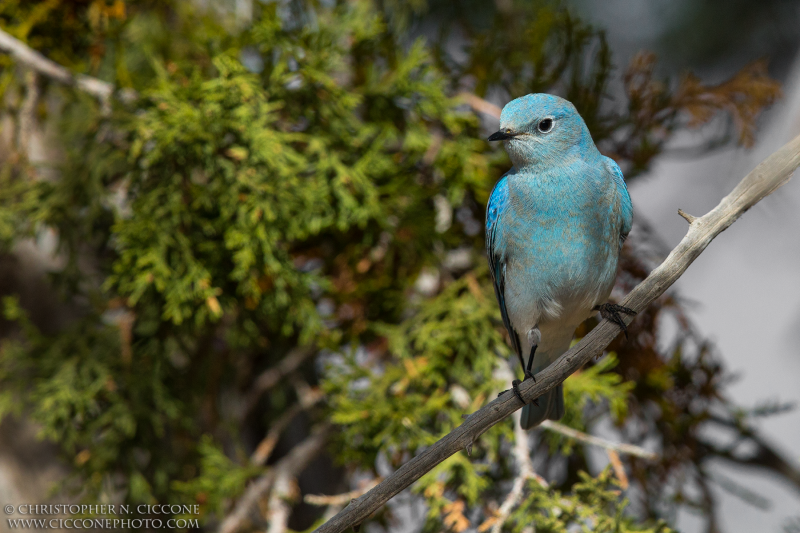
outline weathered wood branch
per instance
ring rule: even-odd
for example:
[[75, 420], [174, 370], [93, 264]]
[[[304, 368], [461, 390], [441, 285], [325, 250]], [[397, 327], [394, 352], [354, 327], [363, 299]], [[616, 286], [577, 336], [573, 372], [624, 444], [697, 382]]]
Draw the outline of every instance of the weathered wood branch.
[[[691, 221], [688, 233], [661, 264], [620, 303], [639, 312], [661, 295], [678, 279], [714, 238], [727, 228], [751, 207], [785, 183], [800, 164], [800, 135], [767, 158], [752, 171], [710, 212]], [[471, 415], [457, 428], [399, 468], [373, 489], [355, 500], [330, 520], [317, 529], [317, 533], [340, 533], [361, 523], [386, 502], [450, 456], [472, 445], [477, 438], [494, 425], [522, 407], [515, 395], [509, 391]], [[608, 320], [604, 320], [578, 343], [536, 376], [536, 380], [527, 380], [520, 385], [520, 391], [525, 401], [531, 401], [556, 386], [592, 359], [600, 354], [619, 333], [619, 328]], [[632, 317], [623, 317], [627, 324], [631, 322]]]

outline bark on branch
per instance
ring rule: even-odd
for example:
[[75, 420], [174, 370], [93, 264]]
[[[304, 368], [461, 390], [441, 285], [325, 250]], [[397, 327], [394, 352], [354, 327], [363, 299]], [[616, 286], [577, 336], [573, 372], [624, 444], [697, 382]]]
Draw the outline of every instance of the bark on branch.
[[[800, 135], [766, 159], [752, 171], [712, 210], [705, 215], [691, 220], [688, 233], [661, 264], [620, 303], [639, 312], [661, 295], [675, 282], [716, 236], [727, 228], [752, 206], [784, 184], [800, 164]], [[361, 523], [386, 502], [450, 456], [472, 445], [477, 438], [494, 425], [522, 407], [515, 395], [509, 391], [471, 415], [457, 428], [402, 466], [374, 488], [355, 500], [330, 520], [317, 529], [317, 533], [340, 533]], [[570, 375], [602, 352], [619, 333], [619, 328], [608, 320], [604, 320], [581, 341], [536, 376], [536, 381], [527, 380], [518, 387], [524, 399], [529, 402], [561, 383]], [[625, 322], [630, 324], [632, 317], [624, 317]]]

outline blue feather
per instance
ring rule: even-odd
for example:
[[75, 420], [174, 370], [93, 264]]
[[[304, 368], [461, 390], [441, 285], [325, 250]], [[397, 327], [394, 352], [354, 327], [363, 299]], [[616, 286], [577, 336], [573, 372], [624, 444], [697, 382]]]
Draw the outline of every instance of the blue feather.
[[508, 207], [508, 183], [507, 178], [509, 174], [513, 173], [513, 169], [509, 173], [505, 174], [494, 187], [487, 205], [486, 224], [486, 245], [491, 275], [495, 292], [499, 305], [503, 322], [510, 336], [514, 352], [521, 355], [520, 340], [509, 319], [505, 303], [504, 289], [505, 267], [505, 259], [504, 254], [497, 252], [503, 248], [499, 244], [498, 239], [502, 237], [498, 235], [497, 229], [500, 225], [500, 221]]

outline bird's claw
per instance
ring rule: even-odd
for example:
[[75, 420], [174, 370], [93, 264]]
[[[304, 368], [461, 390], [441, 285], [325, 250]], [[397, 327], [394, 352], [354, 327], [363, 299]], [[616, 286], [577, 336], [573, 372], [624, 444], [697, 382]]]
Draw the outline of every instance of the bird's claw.
[[[538, 399], [534, 399], [530, 402], [526, 402], [523, 398], [519, 389], [519, 386], [522, 382], [516, 379], [512, 381], [512, 390], [515, 396], [525, 405], [528, 403], [532, 403], [538, 407]], [[525, 380], [530, 379], [534, 379], [535, 383], [535, 378], [533, 374], [529, 372], [526, 372]], [[498, 394], [498, 397], [508, 391], [508, 389]]]
[[[526, 371], [525, 376], [525, 380], [529, 379], [533, 379], [534, 383], [536, 382], [536, 379], [533, 373], [529, 371]], [[539, 400], [535, 398], [529, 403], [533, 403], [533, 404], [538, 407], [539, 406], [538, 401]]]
[[512, 387], [513, 391], [517, 398], [521, 401], [524, 406], [526, 403], [522, 397], [521, 392], [520, 394], [519, 387], [520, 381], [516, 379], [512, 381]]
[[638, 313], [632, 309], [619, 305], [611, 303], [606, 303], [604, 304], [595, 306], [593, 310], [600, 312], [602, 318], [610, 321], [618, 325], [625, 335], [626, 341], [628, 338], [627, 326], [619, 313], [623, 313], [632, 316], [634, 316]]

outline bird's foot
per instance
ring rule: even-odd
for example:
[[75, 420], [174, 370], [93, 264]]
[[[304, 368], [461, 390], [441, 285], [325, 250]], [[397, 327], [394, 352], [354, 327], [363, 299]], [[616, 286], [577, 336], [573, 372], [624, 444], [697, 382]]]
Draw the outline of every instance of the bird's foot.
[[[526, 370], [525, 375], [524, 381], [528, 379], [532, 379], [535, 384], [536, 380], [536, 379], [534, 375], [530, 370]], [[538, 407], [539, 406], [537, 397], [530, 402], [528, 403], [532, 403]]]
[[[519, 389], [519, 386], [522, 382], [516, 379], [512, 381], [512, 390], [515, 396], [524, 404], [530, 403], [524, 400]], [[532, 373], [526, 372], [525, 380], [530, 379], [535, 379]], [[531, 403], [532, 403], [538, 407], [538, 399], [534, 399]], [[508, 389], [498, 394], [498, 397], [505, 393], [509, 391]]]
[[512, 388], [514, 393], [519, 400], [524, 404], [526, 404], [526, 403], [522, 397], [519, 388], [520, 381], [516, 379], [512, 381]]
[[[522, 397], [519, 387], [522, 381], [516, 379], [512, 381], [512, 389], [507, 389], [498, 393], [498, 397], [502, 396], [502, 395], [510, 390], [512, 390], [515, 395], [523, 404], [527, 404]], [[533, 379], [536, 383], [536, 379], [534, 375], [529, 369], [525, 369], [525, 376], [523, 382], [529, 379]], [[531, 402], [538, 406], [538, 401], [539, 400], [535, 399]]]
[[620, 315], [622, 313], [632, 316], [637, 315], [636, 311], [626, 307], [611, 303], [605, 303], [594, 307], [593, 310], [600, 312], [602, 318], [610, 321], [618, 325], [625, 335], [626, 341], [628, 338], [627, 326]]

